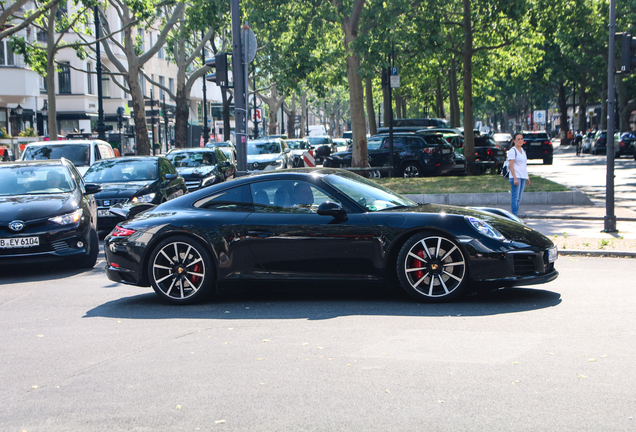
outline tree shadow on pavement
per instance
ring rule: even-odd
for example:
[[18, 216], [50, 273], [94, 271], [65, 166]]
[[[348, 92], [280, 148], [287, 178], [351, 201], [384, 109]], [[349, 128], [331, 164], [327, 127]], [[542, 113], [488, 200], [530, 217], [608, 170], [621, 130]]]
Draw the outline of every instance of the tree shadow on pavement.
[[123, 319], [207, 319], [240, 320], [297, 319], [322, 320], [355, 315], [447, 317], [484, 316], [530, 311], [556, 306], [561, 303], [560, 294], [546, 290], [526, 288], [511, 288], [482, 292], [464, 296], [455, 302], [434, 304], [417, 303], [401, 290], [389, 290], [382, 285], [347, 285], [331, 284], [329, 289], [312, 287], [300, 289], [288, 287], [260, 286], [258, 291], [251, 289], [219, 295], [209, 302], [195, 305], [177, 306], [164, 303], [154, 292], [114, 300], [87, 311], [85, 318], [100, 317]]

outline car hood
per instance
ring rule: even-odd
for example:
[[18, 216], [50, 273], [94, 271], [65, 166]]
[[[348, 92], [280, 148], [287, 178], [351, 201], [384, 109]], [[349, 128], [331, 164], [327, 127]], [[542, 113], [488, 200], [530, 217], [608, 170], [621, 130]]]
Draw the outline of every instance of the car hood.
[[27, 221], [47, 218], [72, 212], [76, 210], [79, 206], [79, 200], [75, 193], [63, 193], [59, 194], [25, 195], [6, 197], [0, 197], [0, 222], [4, 225], [15, 220]]
[[177, 172], [184, 178], [197, 178], [206, 177], [213, 173], [215, 166], [202, 166], [200, 167], [183, 167], [177, 168]]
[[274, 154], [252, 155], [248, 155], [247, 158], [247, 163], [262, 162], [267, 162], [274, 161], [278, 159], [282, 158], [282, 153], [277, 153], [279, 154]]
[[496, 229], [509, 240], [535, 246], [546, 248], [553, 246], [552, 241], [537, 231], [531, 228], [507, 218], [486, 212], [463, 207], [435, 204], [423, 204], [416, 207], [410, 207], [400, 208], [393, 210], [388, 210], [387, 213], [402, 212], [430, 213], [435, 214], [442, 214], [474, 217], [486, 222]]
[[102, 191], [95, 195], [96, 198], [114, 198], [118, 197], [123, 198], [129, 198], [139, 194], [137, 193], [143, 189], [148, 188], [156, 181], [152, 180], [150, 181], [120, 182], [114, 183], [99, 183], [102, 187]]

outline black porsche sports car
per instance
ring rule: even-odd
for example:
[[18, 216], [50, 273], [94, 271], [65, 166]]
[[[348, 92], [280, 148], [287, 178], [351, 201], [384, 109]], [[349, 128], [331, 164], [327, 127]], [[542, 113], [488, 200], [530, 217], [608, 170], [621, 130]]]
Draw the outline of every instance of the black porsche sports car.
[[99, 241], [96, 229], [96, 207], [93, 194], [99, 192], [102, 187], [94, 184], [86, 184], [79, 173], [69, 160], [24, 161], [0, 164], [0, 265], [12, 265], [22, 263], [66, 261], [82, 268], [91, 268], [95, 265], [99, 251]]
[[264, 280], [396, 280], [415, 300], [435, 302], [453, 300], [469, 287], [485, 286], [496, 287], [536, 284], [552, 281], [559, 275], [553, 264], [557, 258], [557, 247], [545, 236], [515, 221], [490, 213], [459, 207], [415, 203], [358, 175], [339, 169], [305, 168], [244, 177], [197, 191], [142, 212], [132, 219], [118, 224], [105, 240], [108, 278], [115, 281], [142, 286], [151, 286], [161, 298], [175, 304], [193, 303], [216, 291], [231, 288], [231, 281]]
[[95, 195], [98, 208], [98, 230], [111, 230], [119, 220], [108, 209], [115, 204], [140, 202], [158, 204], [185, 194], [188, 190], [184, 179], [180, 176], [172, 163], [163, 156], [132, 156], [100, 160], [92, 165], [84, 175], [85, 181], [100, 184], [103, 190]]

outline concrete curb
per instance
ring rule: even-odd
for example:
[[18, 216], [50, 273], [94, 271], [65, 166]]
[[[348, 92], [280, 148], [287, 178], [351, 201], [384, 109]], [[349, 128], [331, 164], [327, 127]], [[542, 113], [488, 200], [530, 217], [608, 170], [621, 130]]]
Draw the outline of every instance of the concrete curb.
[[[405, 196], [415, 202], [465, 206], [510, 205], [510, 192], [502, 193], [481, 193], [433, 194], [405, 194]], [[579, 191], [575, 190], [571, 191], [547, 192], [525, 192], [523, 195], [521, 205], [572, 205], [585, 206], [594, 204], [586, 195]]]
[[[599, 216], [583, 216], [561, 215], [554, 215], [556, 216], [548, 215], [526, 214], [521, 214], [518, 216], [522, 219], [539, 219], [562, 220], [586, 220], [603, 221], [605, 217]], [[628, 217], [617, 217], [617, 221], [628, 222], [636, 222], [636, 218]]]
[[592, 250], [558, 250], [559, 255], [568, 256], [579, 256], [604, 257], [627, 258], [636, 258], [636, 252], [628, 251], [614, 251]]

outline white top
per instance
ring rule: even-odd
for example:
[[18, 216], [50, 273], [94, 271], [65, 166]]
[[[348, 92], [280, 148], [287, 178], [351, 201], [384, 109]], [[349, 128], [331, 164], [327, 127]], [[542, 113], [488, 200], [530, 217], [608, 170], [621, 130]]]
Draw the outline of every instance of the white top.
[[[509, 164], [514, 163], [514, 169], [515, 175], [517, 179], [528, 179], [527, 166], [527, 155], [524, 150], [518, 151], [516, 147], [512, 147], [507, 153], [507, 157]], [[512, 170], [509, 178], [512, 178]]]

